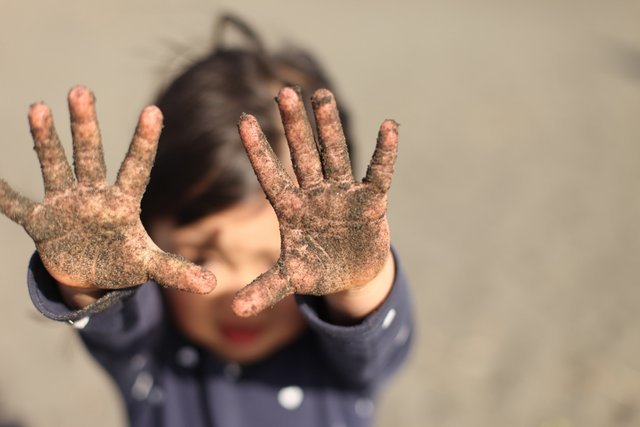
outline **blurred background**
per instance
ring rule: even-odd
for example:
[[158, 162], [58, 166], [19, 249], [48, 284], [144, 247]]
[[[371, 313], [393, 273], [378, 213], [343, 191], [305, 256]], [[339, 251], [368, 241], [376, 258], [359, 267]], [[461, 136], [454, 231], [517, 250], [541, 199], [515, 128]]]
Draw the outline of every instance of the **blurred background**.
[[[416, 345], [409, 362], [384, 393], [377, 409], [377, 426], [474, 426], [591, 427], [640, 425], [640, 119], [640, 1], [553, 0], [531, 1], [414, 0], [351, 2], [332, 0], [304, 4], [298, 1], [113, 0], [108, 2], [0, 0], [0, 175], [29, 197], [40, 200], [44, 192], [25, 116], [31, 102], [43, 100], [52, 107], [67, 153], [71, 153], [65, 94], [73, 84], [84, 83], [97, 94], [109, 176], [112, 181], [127, 148], [139, 111], [176, 71], [210, 47], [216, 15], [231, 11], [251, 22], [273, 49], [290, 42], [308, 48], [325, 64], [354, 119], [358, 148], [359, 177], [364, 172], [381, 120], [392, 117], [401, 123], [401, 150], [391, 194], [390, 213], [393, 240], [412, 283], [417, 320]], [[0, 426], [125, 426], [122, 407], [108, 378], [87, 355], [68, 326], [45, 320], [31, 306], [25, 285], [26, 265], [34, 246], [22, 229], [4, 217], [0, 218], [0, 268], [3, 285], [0, 291]]]

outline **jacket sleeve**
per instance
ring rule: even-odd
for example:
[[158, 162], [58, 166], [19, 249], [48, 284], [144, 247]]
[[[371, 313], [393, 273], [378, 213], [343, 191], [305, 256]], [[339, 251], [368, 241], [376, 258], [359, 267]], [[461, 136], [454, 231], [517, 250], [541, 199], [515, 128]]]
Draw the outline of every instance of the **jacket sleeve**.
[[78, 310], [69, 308], [64, 302], [58, 289], [58, 285], [45, 268], [37, 252], [30, 259], [28, 274], [28, 287], [31, 300], [38, 311], [50, 319], [69, 323], [79, 330], [90, 351], [117, 352], [126, 349], [126, 353], [133, 347], [148, 345], [147, 341], [152, 338], [160, 327], [163, 320], [163, 306], [158, 285], [152, 282], [133, 288], [110, 291], [91, 305]]
[[392, 289], [383, 304], [359, 323], [352, 326], [341, 326], [329, 323], [322, 318], [323, 302], [322, 297], [304, 296], [296, 296], [300, 308], [311, 328], [317, 335], [326, 357], [337, 372], [345, 381], [346, 385], [357, 387], [374, 388], [393, 374], [406, 358], [410, 349], [413, 335], [413, 317], [407, 280], [398, 261], [397, 254], [393, 250], [393, 254], [396, 264], [396, 272]]

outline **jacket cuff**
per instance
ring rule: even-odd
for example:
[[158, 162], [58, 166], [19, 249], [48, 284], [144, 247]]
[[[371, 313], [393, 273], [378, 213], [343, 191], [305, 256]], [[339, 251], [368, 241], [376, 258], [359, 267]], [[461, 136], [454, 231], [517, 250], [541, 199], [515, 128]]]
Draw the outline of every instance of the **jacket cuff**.
[[64, 321], [73, 324], [84, 319], [103, 311], [109, 307], [119, 304], [130, 298], [136, 293], [138, 286], [130, 288], [109, 291], [93, 303], [81, 309], [71, 309], [65, 303], [59, 290], [58, 285], [53, 277], [48, 273], [36, 251], [32, 256], [29, 263], [27, 280], [29, 295], [36, 309], [46, 317], [53, 320], [60, 321]]
[[343, 340], [355, 339], [359, 341], [365, 341], [379, 332], [376, 331], [396, 328], [389, 328], [396, 317], [403, 318], [396, 310], [411, 310], [407, 305], [408, 300], [406, 279], [399, 263], [396, 253], [392, 248], [396, 269], [393, 285], [388, 295], [382, 304], [358, 323], [346, 326], [332, 323], [326, 320], [324, 313], [326, 309], [325, 301], [322, 297], [305, 295], [294, 295], [303, 316], [313, 330], [322, 335], [326, 335]]

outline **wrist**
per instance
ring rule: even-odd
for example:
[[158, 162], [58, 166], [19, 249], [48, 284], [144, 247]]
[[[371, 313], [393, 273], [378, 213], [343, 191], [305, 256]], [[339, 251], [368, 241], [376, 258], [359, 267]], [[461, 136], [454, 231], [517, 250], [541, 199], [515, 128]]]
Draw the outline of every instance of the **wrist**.
[[83, 288], [65, 285], [57, 281], [59, 291], [64, 301], [69, 308], [76, 309], [81, 309], [95, 302], [107, 292], [105, 290], [97, 288]]
[[390, 249], [382, 268], [375, 277], [364, 285], [336, 293], [324, 296], [327, 306], [330, 320], [339, 324], [351, 324], [356, 323], [361, 320], [379, 307], [385, 301], [391, 290], [395, 276], [395, 262]]

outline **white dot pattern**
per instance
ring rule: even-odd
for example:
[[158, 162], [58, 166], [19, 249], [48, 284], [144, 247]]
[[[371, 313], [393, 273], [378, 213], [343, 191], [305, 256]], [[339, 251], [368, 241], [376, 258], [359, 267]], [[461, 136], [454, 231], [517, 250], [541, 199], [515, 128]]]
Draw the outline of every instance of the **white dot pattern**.
[[394, 309], [390, 309], [384, 319], [381, 326], [383, 330], [386, 330], [391, 324], [395, 318], [396, 316], [396, 310]]
[[197, 351], [193, 347], [189, 346], [184, 346], [179, 349], [176, 354], [176, 360], [179, 365], [185, 368], [191, 368], [197, 365], [199, 361], [199, 355]]
[[405, 344], [409, 337], [410, 333], [409, 327], [406, 325], [402, 325], [398, 332], [394, 338], [394, 343], [399, 346]]
[[302, 389], [297, 386], [289, 386], [281, 389], [278, 393], [277, 398], [280, 405], [285, 409], [290, 410], [294, 410], [298, 408], [302, 403], [304, 398], [304, 394]]
[[70, 321], [71, 325], [76, 329], [81, 330], [85, 328], [89, 322], [90, 318], [87, 316], [88, 317], [84, 317], [76, 321]]
[[141, 401], [146, 400], [153, 386], [154, 382], [154, 377], [148, 372], [144, 371], [139, 373], [134, 382], [131, 389], [131, 394], [134, 399]]
[[147, 357], [143, 354], [135, 354], [130, 360], [130, 367], [135, 370], [138, 370], [143, 369], [147, 362]]
[[368, 418], [372, 416], [375, 410], [375, 406], [372, 400], [368, 399], [358, 399], [355, 404], [354, 408], [357, 415], [362, 418]]

